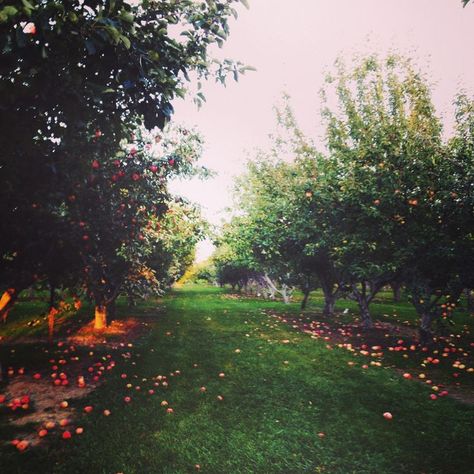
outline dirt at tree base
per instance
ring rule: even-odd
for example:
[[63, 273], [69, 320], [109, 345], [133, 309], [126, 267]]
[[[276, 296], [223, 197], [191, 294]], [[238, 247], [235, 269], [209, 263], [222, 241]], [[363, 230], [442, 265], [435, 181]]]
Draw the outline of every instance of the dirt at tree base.
[[[150, 331], [152, 318], [147, 319], [131, 317], [114, 321], [105, 329], [100, 331], [93, 330], [93, 322], [83, 326], [65, 339], [61, 339], [52, 344], [43, 339], [28, 340], [26, 346], [38, 345], [38, 350], [43, 350], [50, 358], [50, 367], [43, 365], [36, 371], [29, 367], [11, 367], [15, 372], [6, 378], [7, 385], [0, 391], [5, 400], [0, 405], [0, 413], [7, 423], [15, 429], [15, 438], [27, 442], [29, 446], [38, 446], [52, 436], [61, 436], [66, 430], [76, 430], [76, 419], [86, 403], [80, 401], [98, 387], [115, 367], [117, 361], [131, 356], [129, 350], [142, 338], [146, 337]], [[23, 396], [30, 400], [22, 406], [19, 402]], [[47, 436], [39, 437], [40, 430], [47, 430]], [[7, 445], [13, 440], [4, 440]], [[14, 340], [13, 345], [19, 342]]]
[[[22, 413], [12, 412], [8, 419], [9, 423], [20, 428], [24, 427], [26, 432], [19, 431], [18, 437], [29, 442], [30, 446], [36, 446], [42, 441], [36, 432], [45, 427], [48, 422], [54, 422], [56, 431], [59, 428], [61, 420], [69, 420], [70, 423], [75, 417], [76, 409], [68, 405], [65, 409], [60, 407], [61, 402], [65, 401], [69, 402], [83, 398], [94, 390], [98, 384], [89, 384], [82, 388], [76, 386], [66, 387], [54, 387], [48, 379], [32, 380], [27, 376], [18, 376], [9, 382], [4, 393], [8, 401], [12, 400], [21, 395], [27, 394], [30, 398], [32, 402], [32, 407]], [[31, 431], [27, 425], [33, 424], [37, 427], [37, 431]], [[16, 411], [23, 411], [20, 407]]]

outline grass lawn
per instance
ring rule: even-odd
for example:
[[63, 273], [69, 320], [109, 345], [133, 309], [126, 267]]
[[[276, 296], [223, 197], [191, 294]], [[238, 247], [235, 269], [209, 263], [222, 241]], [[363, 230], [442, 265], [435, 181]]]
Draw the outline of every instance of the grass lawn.
[[[225, 290], [202, 286], [187, 286], [175, 290], [161, 302], [149, 302], [132, 311], [137, 318], [144, 317], [151, 326], [150, 335], [132, 346], [76, 348], [76, 357], [105, 360], [111, 355], [117, 365], [104, 382], [84, 400], [76, 401], [77, 413], [74, 425], [84, 427], [84, 433], [63, 441], [54, 431], [38, 446], [19, 453], [9, 442], [15, 435], [7, 411], [0, 415], [0, 473], [173, 473], [201, 472], [221, 474], [236, 473], [462, 473], [474, 472], [474, 407], [446, 397], [429, 400], [430, 387], [402, 378], [399, 373], [385, 366], [362, 369], [359, 362], [352, 367], [347, 363], [356, 360], [347, 350], [310, 337], [271, 316], [276, 312], [299, 314], [297, 304], [286, 306], [279, 302], [229, 297]], [[18, 344], [14, 347], [6, 341], [0, 347], [0, 359], [4, 365], [24, 365], [29, 374], [45, 365], [52, 356], [57, 359], [62, 348], [36, 344]], [[380, 300], [381, 314], [390, 314], [390, 302]], [[413, 317], [401, 305], [399, 315], [402, 321]], [[88, 404], [94, 407], [93, 413], [84, 414], [81, 407]], [[382, 414], [392, 412], [393, 420], [386, 420]], [[101, 415], [104, 408], [112, 411], [110, 417]], [[315, 311], [316, 297], [308, 311]], [[1, 329], [0, 335], [8, 336], [8, 329]], [[124, 315], [129, 311], [123, 307], [118, 313]], [[163, 387], [164, 375], [169, 386]]]

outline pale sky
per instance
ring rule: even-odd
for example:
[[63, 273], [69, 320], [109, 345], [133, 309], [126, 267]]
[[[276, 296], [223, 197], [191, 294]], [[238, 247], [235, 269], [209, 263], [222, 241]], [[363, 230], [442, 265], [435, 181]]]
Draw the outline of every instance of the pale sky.
[[[275, 128], [275, 116], [273, 108], [279, 101], [284, 90], [291, 96], [291, 103], [300, 126], [308, 135], [317, 140], [323, 133], [319, 111], [319, 92], [325, 76], [338, 56], [352, 57], [355, 53], [387, 53], [391, 48], [416, 59], [433, 84], [433, 97], [439, 113], [443, 114], [449, 126], [453, 97], [462, 87], [473, 94], [474, 57], [472, 50], [474, 43], [474, 4], [462, 9], [461, 0], [249, 0], [250, 10], [240, 7], [238, 21], [232, 21], [230, 38], [221, 50], [216, 51], [215, 56], [236, 59], [256, 68], [257, 72], [249, 72], [236, 83], [230, 78], [227, 87], [209, 81], [204, 87], [207, 103], [198, 111], [191, 99], [176, 101], [174, 121], [195, 127], [204, 135], [206, 144], [202, 164], [216, 171], [219, 175], [204, 182], [197, 180], [173, 183], [172, 190], [202, 205], [204, 217], [217, 226], [225, 216], [224, 208], [232, 205], [231, 190], [233, 178], [244, 170], [245, 162], [257, 147], [268, 147], [268, 136]], [[212, 247], [207, 241], [198, 247], [198, 261], [212, 253]]]

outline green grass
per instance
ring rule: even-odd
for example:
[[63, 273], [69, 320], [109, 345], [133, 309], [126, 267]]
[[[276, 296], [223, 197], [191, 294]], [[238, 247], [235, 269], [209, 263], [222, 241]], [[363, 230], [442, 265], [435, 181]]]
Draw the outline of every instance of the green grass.
[[[429, 387], [403, 379], [391, 369], [350, 367], [346, 363], [354, 358], [346, 351], [336, 348], [328, 351], [325, 341], [317, 341], [278, 322], [266, 313], [276, 311], [298, 313], [298, 306], [250, 299], [230, 299], [223, 290], [208, 287], [190, 286], [175, 291], [164, 300], [165, 311], [158, 312], [149, 338], [131, 349], [131, 359], [119, 357], [127, 349], [118, 349], [113, 355], [120, 365], [87, 400], [97, 408], [92, 415], [79, 415], [78, 423], [86, 429], [84, 434], [69, 441], [54, 439], [44, 448], [35, 448], [20, 454], [10, 446], [2, 446], [0, 453], [0, 473], [179, 473], [196, 472], [196, 463], [207, 473], [430, 473], [474, 473], [473, 437], [474, 408], [447, 398], [429, 401]], [[20, 347], [14, 354], [6, 350], [1, 353], [3, 363], [17, 364], [19, 357], [26, 361], [32, 356], [30, 347]], [[169, 388], [159, 388], [154, 396], [145, 392], [152, 386], [151, 378], [160, 374], [169, 377]], [[47, 355], [36, 347], [36, 364], [43, 364]], [[0, 437], [12, 435], [3, 416]], [[152, 302], [133, 312], [146, 314], [150, 318]], [[166, 399], [175, 412], [170, 415], [159, 403]], [[143, 388], [140, 392], [124, 387], [128, 381]], [[112, 417], [101, 417], [99, 409], [112, 409]], [[382, 415], [386, 411], [393, 413], [393, 420], [387, 422]], [[132, 402], [126, 405], [122, 398], [131, 392]], [[119, 377], [122, 372], [129, 374], [125, 381]], [[176, 370], [182, 371], [180, 376], [170, 376]], [[201, 386], [207, 387], [205, 394], [198, 391]], [[224, 379], [217, 375], [225, 371]]]

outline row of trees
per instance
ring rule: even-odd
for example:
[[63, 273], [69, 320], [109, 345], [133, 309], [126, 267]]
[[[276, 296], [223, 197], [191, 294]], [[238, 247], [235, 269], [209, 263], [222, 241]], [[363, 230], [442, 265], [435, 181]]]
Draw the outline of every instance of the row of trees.
[[[4, 318], [21, 291], [33, 285], [47, 285], [51, 291], [50, 307], [55, 308], [57, 290], [83, 291], [95, 302], [96, 328], [103, 327], [118, 295], [125, 292], [132, 297], [147, 287], [156, 288], [172, 282], [191, 259], [194, 244], [202, 233], [202, 223], [193, 207], [172, 197], [168, 191], [168, 182], [173, 178], [206, 173], [195, 166], [203, 145], [198, 133], [175, 125], [166, 125], [173, 112], [172, 101], [185, 95], [187, 82], [193, 79], [213, 77], [223, 83], [229, 72], [237, 78], [247, 68], [231, 60], [215, 61], [207, 54], [211, 45], [222, 45], [229, 33], [228, 17], [237, 15], [234, 0], [164, 2], [147, 0], [132, 2], [121, 0], [6, 0], [0, 4], [0, 126], [2, 132], [0, 136], [0, 210], [2, 225], [0, 235], [0, 283], [5, 291], [0, 306]], [[195, 101], [201, 101], [205, 98], [199, 90]]]
[[287, 300], [292, 288], [299, 287], [304, 293], [303, 307], [311, 290], [321, 287], [325, 299], [324, 314], [331, 315], [337, 299], [343, 296], [354, 299], [358, 304], [363, 325], [369, 328], [372, 324], [369, 308], [375, 295], [387, 284], [398, 290], [403, 284], [420, 318], [422, 339], [429, 339], [433, 320], [450, 317], [463, 291], [474, 287], [474, 102], [462, 93], [457, 96], [454, 135], [443, 141], [441, 124], [433, 105], [428, 84], [410, 60], [392, 54], [383, 60], [373, 56], [356, 60], [351, 71], [339, 60], [335, 75], [328, 76], [323, 93], [327, 151], [324, 155], [299, 129], [288, 103], [278, 114], [279, 124], [286, 133], [276, 138], [271, 152], [259, 154], [238, 182], [237, 202], [241, 211], [224, 227], [215, 261], [220, 282], [241, 286], [253, 281], [258, 287], [280, 292]]

